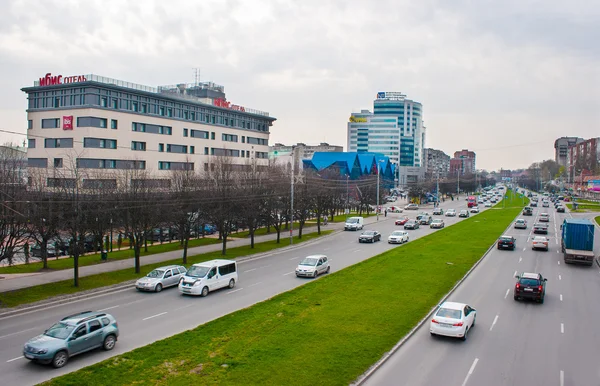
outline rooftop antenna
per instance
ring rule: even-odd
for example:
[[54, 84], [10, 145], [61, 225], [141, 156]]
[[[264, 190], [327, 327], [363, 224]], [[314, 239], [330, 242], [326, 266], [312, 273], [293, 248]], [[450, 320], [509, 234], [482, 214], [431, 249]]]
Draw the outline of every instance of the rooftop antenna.
[[199, 85], [200, 75], [200, 68], [194, 68], [194, 78], [195, 86], [197, 86]]

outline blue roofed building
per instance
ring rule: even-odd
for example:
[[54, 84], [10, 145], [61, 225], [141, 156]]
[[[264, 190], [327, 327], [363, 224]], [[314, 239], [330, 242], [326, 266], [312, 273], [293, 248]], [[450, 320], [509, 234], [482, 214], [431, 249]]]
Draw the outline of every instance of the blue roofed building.
[[385, 187], [393, 187], [396, 166], [391, 162], [390, 158], [382, 154], [376, 153], [338, 152], [314, 152], [312, 159], [307, 160], [303, 160], [303, 166], [305, 170], [312, 170], [316, 172], [329, 171], [343, 177], [349, 176], [350, 180], [356, 180], [366, 176], [372, 176], [377, 175], [378, 169], [378, 165], [381, 180]]

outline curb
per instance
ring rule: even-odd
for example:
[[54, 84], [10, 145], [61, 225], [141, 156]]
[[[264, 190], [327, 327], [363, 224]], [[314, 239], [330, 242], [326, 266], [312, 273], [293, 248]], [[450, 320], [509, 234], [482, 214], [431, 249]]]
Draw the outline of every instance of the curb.
[[[497, 243], [493, 243], [482, 256], [467, 272], [435, 306], [419, 321], [417, 325], [410, 330], [392, 349], [384, 354], [382, 358], [380, 359], [373, 365], [354, 382], [349, 385], [353, 386], [361, 386], [394, 354], [414, 335], [433, 314], [437, 310], [438, 306], [454, 293], [456, 289], [460, 286], [475, 269], [495, 247]], [[512, 220], [503, 233], [503, 234], [512, 226]]]

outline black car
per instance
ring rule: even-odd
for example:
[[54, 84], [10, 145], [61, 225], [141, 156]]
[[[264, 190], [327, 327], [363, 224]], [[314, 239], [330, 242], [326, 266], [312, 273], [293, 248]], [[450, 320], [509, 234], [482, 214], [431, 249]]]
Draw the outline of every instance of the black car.
[[381, 240], [381, 235], [379, 232], [375, 231], [364, 231], [359, 237], [359, 243], [368, 242], [373, 243]]
[[559, 213], [565, 213], [565, 207], [561, 205], [561, 206], [556, 207], [556, 211]]
[[405, 230], [410, 229], [415, 230], [413, 229], [417, 229], [421, 226], [419, 226], [419, 222], [414, 220], [409, 220], [404, 224], [404, 228]]
[[548, 234], [548, 224], [536, 223], [533, 228], [533, 233], [538, 234]]
[[534, 215], [533, 214], [533, 211], [531, 207], [527, 206], [525, 207], [524, 207], [523, 211], [523, 215], [530, 216]]
[[497, 244], [497, 248], [500, 249], [508, 249], [515, 250], [516, 246], [516, 240], [514, 237], [505, 235], [499, 238]]
[[537, 301], [543, 304], [544, 302], [546, 285], [547, 279], [542, 277], [542, 275], [538, 273], [524, 273], [516, 276], [517, 280], [514, 290], [514, 300], [529, 299]]

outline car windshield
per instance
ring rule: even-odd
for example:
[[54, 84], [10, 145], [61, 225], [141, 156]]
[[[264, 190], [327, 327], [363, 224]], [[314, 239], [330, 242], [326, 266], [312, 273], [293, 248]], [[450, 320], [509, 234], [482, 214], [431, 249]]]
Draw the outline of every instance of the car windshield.
[[521, 285], [534, 286], [535, 286], [539, 285], [539, 281], [536, 279], [521, 278], [519, 282]]
[[433, 223], [440, 223], [443, 221], [440, 219], [437, 219], [433, 220]]
[[210, 267], [202, 266], [193, 266], [187, 271], [186, 276], [195, 277], [203, 277], [207, 274], [210, 269]]
[[533, 241], [536, 242], [545, 242], [547, 241], [546, 238], [542, 237], [535, 237]]
[[390, 235], [395, 236], [402, 236], [403, 234], [403, 232], [401, 231], [395, 231]]
[[317, 264], [318, 260], [317, 258], [313, 258], [307, 257], [299, 264], [301, 265], [310, 266], [314, 266]]
[[505, 241], [512, 241], [512, 238], [508, 237], [503, 237], [505, 236], [501, 237], [500, 236], [500, 240]]
[[363, 235], [367, 235], [370, 236], [375, 234], [375, 232], [373, 231], [367, 231], [363, 233]]
[[152, 278], [162, 278], [165, 271], [156, 269], [152, 271], [147, 275], [147, 277]]
[[524, 223], [525, 221], [520, 219], [516, 221], [518, 222], [516, 223]]
[[461, 319], [462, 312], [461, 310], [457, 310], [444, 308], [440, 308], [436, 314], [436, 316], [455, 319]]
[[349, 224], [357, 223], [358, 221], [358, 219], [352, 218], [351, 218], [347, 220], [346, 223], [351, 223]]
[[44, 335], [59, 339], [67, 339], [68, 337], [74, 329], [74, 326], [69, 325], [61, 322], [55, 324], [47, 330], [44, 334]]

